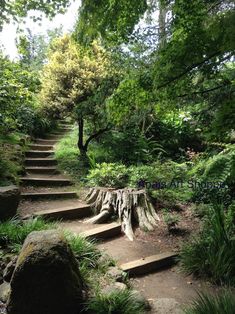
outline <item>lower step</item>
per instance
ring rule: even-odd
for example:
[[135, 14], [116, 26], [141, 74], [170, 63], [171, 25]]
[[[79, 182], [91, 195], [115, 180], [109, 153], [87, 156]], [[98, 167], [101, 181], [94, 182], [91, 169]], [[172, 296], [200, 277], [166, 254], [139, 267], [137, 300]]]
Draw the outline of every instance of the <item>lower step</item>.
[[55, 167], [39, 167], [27, 166], [29, 167], [25, 167], [25, 171], [29, 173], [40, 174], [58, 174], [59, 172], [57, 168]]
[[66, 220], [83, 218], [86, 217], [90, 216], [92, 213], [90, 206], [85, 204], [78, 204], [78, 206], [72, 207], [67, 207], [56, 209], [52, 209], [48, 210], [40, 211], [34, 214], [34, 216], [38, 216], [42, 217], [46, 219], [51, 219], [55, 220], [62, 219]]
[[37, 193], [33, 192], [35, 193], [21, 193], [21, 198], [24, 199], [36, 200], [41, 199], [58, 199], [77, 198], [77, 193], [75, 192], [41, 192]]
[[53, 166], [57, 165], [57, 163], [56, 159], [52, 158], [26, 158], [25, 161], [25, 165], [28, 166]]
[[102, 240], [117, 236], [121, 234], [121, 224], [117, 223], [111, 223], [104, 226], [95, 228], [92, 229], [81, 233], [81, 235], [89, 239], [93, 239]]
[[137, 260], [123, 264], [119, 267], [124, 271], [126, 272], [131, 276], [135, 276], [147, 274], [158, 270], [162, 268], [171, 266], [176, 263], [176, 260], [177, 254], [173, 252], [167, 252], [165, 253], [159, 254], [151, 256], [150, 256]]
[[23, 184], [26, 185], [46, 186], [68, 186], [72, 184], [72, 182], [68, 179], [57, 179], [52, 178], [30, 177], [24, 177], [20, 179]]

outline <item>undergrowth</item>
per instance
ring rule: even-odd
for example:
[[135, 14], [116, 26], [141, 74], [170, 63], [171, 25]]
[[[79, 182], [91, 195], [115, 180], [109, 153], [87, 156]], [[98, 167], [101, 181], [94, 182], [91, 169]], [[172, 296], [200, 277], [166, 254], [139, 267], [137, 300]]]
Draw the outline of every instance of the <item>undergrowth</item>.
[[183, 246], [181, 254], [181, 263], [183, 270], [187, 273], [192, 273], [198, 276], [210, 279], [214, 283], [220, 284], [235, 285], [235, 243], [234, 239], [235, 233], [235, 208], [232, 204], [227, 210], [222, 206], [214, 206], [209, 209], [204, 218], [204, 225], [202, 231], [189, 242]]
[[204, 293], [200, 293], [197, 299], [193, 302], [191, 306], [184, 311], [185, 314], [234, 314], [235, 312], [235, 294], [228, 290], [224, 290], [217, 295], [211, 295]]
[[87, 305], [87, 310], [89, 313], [104, 314], [144, 314], [144, 304], [137, 301], [132, 291], [128, 289], [124, 289], [126, 290], [120, 290], [112, 292], [108, 294], [97, 293], [94, 297], [90, 299]]

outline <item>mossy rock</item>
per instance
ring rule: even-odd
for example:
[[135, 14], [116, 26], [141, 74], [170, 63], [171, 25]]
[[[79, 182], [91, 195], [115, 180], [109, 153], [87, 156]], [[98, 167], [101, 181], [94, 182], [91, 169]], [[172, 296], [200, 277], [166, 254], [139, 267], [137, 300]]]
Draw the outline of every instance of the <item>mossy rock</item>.
[[11, 282], [11, 291], [7, 306], [8, 314], [71, 314], [77, 314], [81, 312], [82, 308], [82, 290], [83, 286], [78, 264], [72, 251], [61, 231], [51, 230], [47, 231], [32, 232], [26, 239], [20, 254], [18, 258]]

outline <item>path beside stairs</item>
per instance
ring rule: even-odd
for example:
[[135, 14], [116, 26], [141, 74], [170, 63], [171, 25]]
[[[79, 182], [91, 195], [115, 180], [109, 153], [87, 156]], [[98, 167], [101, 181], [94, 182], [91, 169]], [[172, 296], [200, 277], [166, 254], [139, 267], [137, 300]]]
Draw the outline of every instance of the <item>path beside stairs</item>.
[[26, 175], [21, 178], [21, 185], [22, 197], [19, 209], [19, 213], [22, 217], [41, 216], [55, 220], [60, 220], [61, 227], [77, 234], [83, 234], [85, 237], [98, 240], [98, 247], [103, 251], [105, 251], [117, 261], [118, 266], [127, 272], [132, 279], [133, 286], [141, 291], [146, 298], [158, 300], [157, 311], [151, 313], [180, 313], [179, 309], [179, 305], [189, 301], [189, 299], [196, 295], [195, 291], [200, 283], [192, 285], [189, 277], [185, 277], [177, 272], [177, 268], [174, 266], [176, 253], [172, 252], [161, 252], [159, 248], [154, 244], [137, 239], [133, 242], [129, 241], [121, 231], [121, 225], [117, 222], [96, 225], [87, 223], [86, 219], [92, 215], [89, 205], [79, 199], [72, 183], [69, 178], [58, 172], [56, 159], [54, 157], [54, 146], [65, 133], [70, 131], [72, 126], [64, 122], [60, 122], [60, 129], [55, 133], [43, 139], [36, 139], [34, 143], [30, 145], [29, 151], [26, 152], [25, 165]]

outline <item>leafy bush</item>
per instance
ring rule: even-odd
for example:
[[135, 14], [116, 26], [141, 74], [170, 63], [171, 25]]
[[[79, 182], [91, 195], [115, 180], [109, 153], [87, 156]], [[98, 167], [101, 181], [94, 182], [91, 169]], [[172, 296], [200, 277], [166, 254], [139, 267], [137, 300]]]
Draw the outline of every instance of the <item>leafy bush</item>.
[[122, 163], [128, 165], [140, 163], [149, 163], [154, 161], [160, 153], [166, 154], [165, 153], [161, 145], [156, 142], [157, 141], [147, 139], [135, 126], [128, 125], [128, 129], [124, 130], [116, 131], [112, 131], [105, 134], [100, 138], [98, 143], [95, 142], [91, 143], [89, 154], [97, 163], [101, 163], [105, 162], [110, 163]]
[[109, 163], [104, 163], [100, 164], [97, 164], [97, 168], [91, 170], [88, 176], [87, 175], [88, 183], [93, 186], [97, 186], [112, 187], [121, 188], [126, 186], [128, 181], [128, 170], [125, 166], [121, 164]]
[[234, 314], [235, 304], [235, 298], [234, 293], [228, 290], [225, 290], [220, 293], [219, 294], [214, 296], [203, 293], [199, 294], [199, 295], [198, 299], [194, 301], [191, 307], [190, 307], [183, 312], [186, 314]]
[[0, 186], [7, 185], [13, 183], [18, 183], [18, 174], [22, 168], [23, 153], [25, 149], [25, 145], [26, 139], [22, 134], [14, 133], [14, 134], [2, 136], [0, 134]]
[[183, 246], [181, 253], [181, 264], [184, 271], [203, 277], [208, 277], [211, 281], [222, 284], [228, 284], [235, 285], [235, 243], [234, 239], [235, 231], [235, 217], [234, 204], [228, 208], [227, 212], [222, 206], [217, 206], [208, 211], [207, 216], [206, 214], [204, 225], [201, 233], [190, 242]]
[[[192, 169], [190, 173], [193, 179], [199, 183], [197, 187], [194, 192], [193, 200], [199, 202], [205, 202], [209, 203], [213, 201], [214, 202], [222, 202], [227, 205], [231, 203], [233, 196], [233, 191], [235, 187], [235, 150], [233, 146], [228, 147], [221, 152], [207, 159], [203, 159], [198, 162]], [[206, 184], [215, 182], [216, 183], [220, 182], [224, 185], [219, 188], [207, 188]]]
[[135, 296], [131, 290], [125, 289], [126, 290], [116, 291], [105, 295], [98, 292], [94, 297], [90, 299], [87, 306], [87, 310], [97, 314], [144, 314], [144, 305], [136, 300]]

